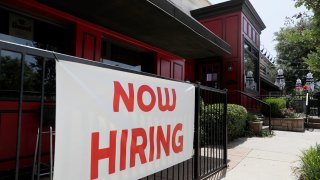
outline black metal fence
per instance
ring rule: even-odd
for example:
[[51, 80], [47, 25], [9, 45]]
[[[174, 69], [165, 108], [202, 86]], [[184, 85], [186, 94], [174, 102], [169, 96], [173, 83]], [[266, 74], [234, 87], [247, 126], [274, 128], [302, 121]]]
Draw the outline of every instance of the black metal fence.
[[[74, 57], [43, 50], [0, 41], [0, 154], [0, 180], [9, 179], [33, 179], [52, 178], [54, 140], [55, 102], [55, 59], [62, 59], [72, 61], [78, 61], [90, 65], [95, 64], [95, 62], [89, 61]], [[196, 101], [194, 141], [194, 156], [188, 160], [159, 172], [142, 179], [202, 179], [210, 176], [227, 166], [227, 126], [226, 122], [227, 104], [227, 92], [198, 85], [196, 85]], [[161, 78], [154, 75], [119, 68], [105, 65], [108, 68], [139, 74]]]

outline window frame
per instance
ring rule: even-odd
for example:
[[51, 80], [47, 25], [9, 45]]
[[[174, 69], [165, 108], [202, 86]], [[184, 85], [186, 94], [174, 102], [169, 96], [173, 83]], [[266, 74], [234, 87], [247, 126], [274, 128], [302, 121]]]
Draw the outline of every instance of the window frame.
[[[249, 42], [249, 41], [245, 39], [244, 41], [243, 48], [243, 72], [244, 82], [243, 84], [244, 92], [254, 93], [255, 94], [259, 94], [260, 90], [260, 57], [259, 50], [256, 49], [254, 45]], [[245, 79], [246, 75], [245, 63], [245, 59], [246, 53], [254, 62], [254, 72], [253, 77], [256, 83], [256, 90], [252, 90], [252, 89], [246, 87]], [[246, 45], [250, 48], [245, 48], [246, 46]]]

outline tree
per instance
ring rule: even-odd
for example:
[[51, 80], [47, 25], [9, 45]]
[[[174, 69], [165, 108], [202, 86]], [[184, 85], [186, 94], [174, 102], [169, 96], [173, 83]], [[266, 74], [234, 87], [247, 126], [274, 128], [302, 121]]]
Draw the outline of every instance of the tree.
[[298, 22], [292, 25], [290, 24], [286, 27], [281, 28], [280, 31], [275, 33], [275, 40], [278, 42], [275, 47], [278, 55], [277, 59], [277, 63], [279, 68], [283, 69], [286, 79], [286, 90], [290, 92], [295, 86], [295, 82], [298, 77], [303, 80], [309, 71], [308, 68], [310, 67], [304, 62], [304, 58], [306, 58], [310, 52], [314, 51], [315, 49], [313, 45], [313, 39], [309, 36], [311, 36], [311, 31], [314, 25], [309, 17], [300, 18]]
[[[303, 57], [304, 62], [309, 65], [310, 70], [314, 73], [316, 78], [319, 79], [320, 77], [320, 27], [320, 0], [294, 0], [296, 1], [295, 6], [297, 7], [304, 6], [309, 10], [313, 12], [313, 14], [310, 18], [311, 23], [313, 24], [312, 28], [308, 31], [308, 37], [310, 42], [310, 46], [312, 46], [311, 50], [306, 57]], [[296, 16], [300, 18], [304, 18], [300, 14], [300, 16]]]
[[[295, 7], [305, 6], [308, 10], [312, 12], [313, 14], [301, 12], [297, 14], [290, 18], [286, 27], [282, 28], [279, 32], [275, 33], [276, 39], [278, 42], [276, 49], [278, 53], [278, 59], [277, 64], [282, 68], [283, 68], [286, 74], [287, 84], [287, 91], [288, 89], [292, 90], [295, 83], [295, 79], [300, 78], [304, 81], [307, 72], [313, 72], [315, 80], [320, 80], [320, 12], [320, 0], [295, 0]], [[294, 21], [295, 18], [297, 22]]]

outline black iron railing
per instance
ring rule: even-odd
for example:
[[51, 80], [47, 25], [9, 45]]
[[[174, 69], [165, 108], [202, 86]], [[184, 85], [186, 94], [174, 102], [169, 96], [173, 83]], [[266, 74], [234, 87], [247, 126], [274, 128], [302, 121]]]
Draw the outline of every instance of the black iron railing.
[[[229, 94], [228, 104], [229, 103], [238, 104], [244, 106], [249, 112], [253, 113], [264, 114], [266, 117], [267, 121], [264, 121], [264, 125], [268, 126], [270, 131], [272, 130], [271, 117], [271, 106], [265, 102], [244, 92], [240, 91], [231, 91]], [[267, 111], [266, 112], [262, 112], [262, 109], [267, 109]]]

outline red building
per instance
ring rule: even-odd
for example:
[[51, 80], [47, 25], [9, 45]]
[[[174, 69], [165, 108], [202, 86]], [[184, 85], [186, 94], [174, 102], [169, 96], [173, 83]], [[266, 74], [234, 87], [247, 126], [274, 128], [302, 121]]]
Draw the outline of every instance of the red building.
[[[1, 0], [0, 5], [0, 17], [2, 24], [0, 28], [0, 40], [7, 41], [62, 53], [104, 63], [154, 74], [165, 77], [183, 81], [200, 82], [204, 85], [216, 88], [243, 91], [258, 97], [261, 88], [259, 72], [259, 57], [260, 35], [265, 26], [249, 0], [234, 0], [191, 11], [193, 18], [166, 0], [153, 0], [82, 1], [20, 0]], [[13, 69], [9, 72], [1, 72], [0, 87], [1, 95], [0, 112], [0, 171], [14, 168], [15, 164], [16, 140], [17, 113], [7, 113], [8, 110], [17, 111], [18, 105], [16, 92], [20, 87], [9, 77], [15, 77], [20, 72]], [[38, 125], [38, 114], [24, 114], [22, 125], [21, 166], [28, 166], [33, 161], [36, 132]], [[36, 111], [40, 109], [37, 94], [39, 90], [37, 82], [26, 78], [25, 83], [23, 109], [27, 111]], [[7, 56], [15, 57], [16, 53], [1, 50], [2, 68], [4, 62], [3, 58]], [[47, 93], [53, 95], [46, 97], [54, 102], [54, 85], [49, 84]], [[36, 61], [36, 57], [31, 57], [28, 66], [37, 77], [36, 68], [31, 64]]]

